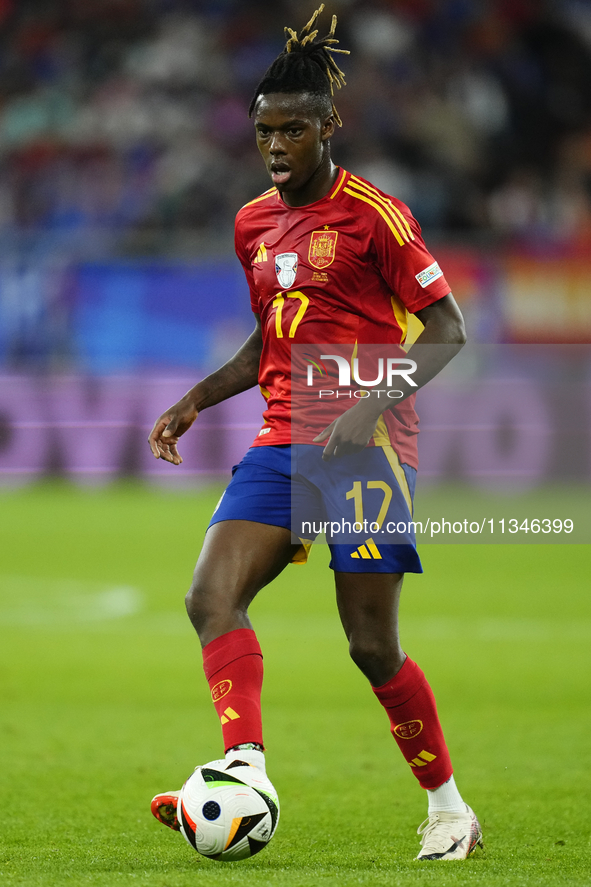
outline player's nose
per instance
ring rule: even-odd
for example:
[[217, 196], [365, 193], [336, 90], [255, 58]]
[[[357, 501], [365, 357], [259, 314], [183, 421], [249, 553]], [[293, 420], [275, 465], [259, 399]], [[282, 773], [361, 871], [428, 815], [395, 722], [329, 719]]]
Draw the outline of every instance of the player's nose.
[[271, 138], [269, 146], [269, 153], [273, 155], [285, 154], [286, 152], [284, 144], [280, 133], [275, 133]]

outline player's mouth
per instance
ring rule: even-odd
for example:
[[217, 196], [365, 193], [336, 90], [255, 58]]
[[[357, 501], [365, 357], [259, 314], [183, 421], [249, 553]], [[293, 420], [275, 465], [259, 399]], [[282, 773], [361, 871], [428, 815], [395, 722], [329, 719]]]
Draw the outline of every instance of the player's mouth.
[[291, 176], [291, 170], [287, 164], [279, 162], [273, 162], [270, 166], [271, 178], [275, 185], [281, 185], [287, 183]]

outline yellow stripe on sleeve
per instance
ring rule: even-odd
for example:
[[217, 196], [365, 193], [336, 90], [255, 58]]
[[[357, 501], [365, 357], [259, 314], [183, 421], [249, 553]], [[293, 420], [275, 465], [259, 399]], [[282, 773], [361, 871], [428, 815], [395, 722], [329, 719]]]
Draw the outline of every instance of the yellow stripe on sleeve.
[[404, 246], [406, 241], [402, 237], [398, 230], [394, 225], [391, 219], [380, 205], [371, 199], [346, 187], [345, 186], [344, 191], [354, 197], [365, 202], [375, 208], [384, 219], [400, 246]]
[[[384, 207], [397, 226], [406, 242], [410, 242], [409, 234], [410, 230], [402, 224], [399, 218], [400, 214], [394, 212], [395, 209], [390, 201], [388, 201], [374, 189], [369, 187], [355, 177], [351, 177], [356, 181], [349, 182], [349, 186], [359, 189], [371, 197], [377, 202]], [[404, 217], [402, 218], [405, 222]]]
[[355, 179], [355, 183], [360, 187], [362, 187], [367, 191], [387, 204], [390, 210], [394, 216], [399, 218], [404, 226], [408, 235], [411, 240], [415, 239], [414, 235], [406, 218], [402, 212], [393, 204], [391, 200], [387, 200], [372, 186], [365, 182], [363, 182], [356, 176], [352, 175], [351, 179]]
[[391, 204], [393, 211], [399, 216], [407, 230], [410, 237], [413, 241], [415, 239], [409, 224], [407, 220], [397, 207]]

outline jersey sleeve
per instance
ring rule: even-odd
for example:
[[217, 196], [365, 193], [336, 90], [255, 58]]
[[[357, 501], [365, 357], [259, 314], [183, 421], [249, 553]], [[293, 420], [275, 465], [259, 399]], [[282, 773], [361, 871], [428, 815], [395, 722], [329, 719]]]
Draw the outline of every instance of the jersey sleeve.
[[259, 297], [255, 285], [251, 262], [243, 242], [242, 233], [240, 222], [240, 216], [236, 217], [235, 232], [235, 248], [236, 254], [243, 268], [249, 288], [250, 296], [251, 308], [254, 313], [260, 314]]
[[386, 282], [409, 312], [414, 313], [444, 297], [451, 292], [451, 288], [447, 282], [440, 267], [425, 245], [419, 225], [406, 205], [393, 198], [389, 203], [393, 210], [376, 219], [373, 237], [377, 265]]

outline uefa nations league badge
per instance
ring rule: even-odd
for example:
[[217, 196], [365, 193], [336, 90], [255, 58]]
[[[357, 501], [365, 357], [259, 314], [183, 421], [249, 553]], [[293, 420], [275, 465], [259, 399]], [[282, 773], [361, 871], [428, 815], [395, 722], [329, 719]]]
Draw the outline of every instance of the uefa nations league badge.
[[278, 281], [282, 288], [289, 288], [294, 284], [297, 272], [298, 264], [298, 254], [293, 252], [279, 254], [275, 258], [275, 268]]

